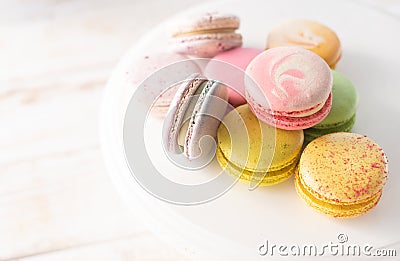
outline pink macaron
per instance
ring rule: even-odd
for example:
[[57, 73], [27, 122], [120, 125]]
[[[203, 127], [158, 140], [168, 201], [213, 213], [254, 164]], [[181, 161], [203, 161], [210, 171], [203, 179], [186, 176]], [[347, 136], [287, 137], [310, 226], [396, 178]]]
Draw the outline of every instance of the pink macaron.
[[248, 48], [236, 48], [231, 50], [217, 54], [214, 58], [210, 60], [207, 66], [204, 71], [204, 75], [208, 78], [222, 82], [228, 86], [228, 100], [230, 104], [234, 107], [236, 107], [246, 103], [246, 100], [244, 96], [244, 79], [245, 71], [248, 65], [256, 56], [262, 52], [262, 49]]
[[263, 52], [251, 61], [246, 70], [246, 76], [245, 80], [246, 90], [246, 97], [251, 109], [259, 119], [271, 125], [282, 129], [291, 130], [305, 129], [314, 126], [323, 120], [328, 114], [332, 105], [332, 95], [331, 95], [333, 80], [332, 72], [326, 62], [313, 52], [297, 47], [279, 47], [267, 50]]
[[173, 50], [179, 53], [204, 58], [210, 58], [219, 53], [242, 45], [242, 37], [240, 33], [236, 32], [240, 25], [240, 21], [237, 16], [229, 14], [223, 14], [216, 12], [210, 12], [197, 16], [192, 16], [182, 20], [179, 25], [176, 25], [173, 31], [170, 43]]

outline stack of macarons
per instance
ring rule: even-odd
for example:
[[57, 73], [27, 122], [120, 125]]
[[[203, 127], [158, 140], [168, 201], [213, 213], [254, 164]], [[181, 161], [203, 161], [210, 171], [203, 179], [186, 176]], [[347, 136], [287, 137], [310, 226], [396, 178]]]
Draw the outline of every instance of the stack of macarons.
[[[236, 15], [212, 12], [191, 18], [175, 28], [170, 39], [172, 54], [190, 58], [207, 58], [206, 62], [190, 68], [191, 74], [180, 75], [181, 86], [175, 88], [167, 95], [170, 105], [165, 121], [164, 143], [168, 152], [183, 153], [189, 161], [202, 157], [203, 153], [213, 149], [217, 160], [222, 169], [246, 182], [254, 182], [258, 185], [275, 185], [289, 179], [294, 174], [294, 187], [300, 197], [310, 206], [323, 213], [336, 217], [349, 217], [363, 214], [378, 203], [388, 174], [387, 158], [381, 147], [366, 136], [350, 132], [355, 124], [358, 101], [357, 91], [352, 83], [344, 74], [333, 70], [342, 56], [341, 42], [335, 32], [323, 24], [307, 20], [293, 20], [277, 26], [271, 30], [267, 38], [266, 48], [242, 47], [243, 43], [239, 30], [240, 20]], [[199, 142], [203, 136], [213, 137], [218, 147], [202, 147]]]

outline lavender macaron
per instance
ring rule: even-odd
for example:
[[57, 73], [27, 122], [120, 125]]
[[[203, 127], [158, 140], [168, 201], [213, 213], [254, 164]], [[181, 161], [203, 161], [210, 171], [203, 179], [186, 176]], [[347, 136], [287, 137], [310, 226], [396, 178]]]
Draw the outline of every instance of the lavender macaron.
[[226, 113], [228, 96], [227, 87], [219, 82], [208, 80], [199, 74], [194, 74], [185, 81], [179, 87], [169, 109], [165, 122], [165, 130], [163, 136], [164, 143], [167, 150], [174, 153], [179, 153], [183, 151], [184, 155], [189, 159], [195, 159], [199, 157], [204, 153], [208, 153], [211, 147], [200, 146], [200, 139], [206, 136], [216, 139], [217, 130], [220, 124], [220, 119], [222, 119]]

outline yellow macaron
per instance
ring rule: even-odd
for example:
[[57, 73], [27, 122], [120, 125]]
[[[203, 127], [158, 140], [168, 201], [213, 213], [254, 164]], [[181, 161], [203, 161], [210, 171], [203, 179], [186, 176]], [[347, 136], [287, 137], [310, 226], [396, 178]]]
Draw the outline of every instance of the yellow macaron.
[[218, 145], [216, 157], [219, 163], [223, 169], [245, 181], [254, 181], [261, 185], [271, 185], [279, 183], [286, 180], [294, 173], [299, 157], [304, 138], [302, 130], [289, 131], [287, 130], [277, 129], [258, 120], [247, 104], [238, 107], [226, 115], [218, 130], [217, 136], [218, 140]]
[[342, 51], [341, 44], [339, 39], [335, 32], [328, 27], [317, 22], [306, 20], [293, 20], [277, 26], [272, 30], [270, 32], [268, 36], [266, 49], [283, 46], [296, 46], [304, 48], [317, 54], [326, 61], [329, 66], [333, 69], [341, 57]]
[[295, 186], [298, 194], [308, 205], [325, 214], [336, 217], [349, 217], [361, 215], [375, 206], [379, 201], [388, 173], [387, 158], [381, 147], [368, 137], [358, 134], [352, 133], [341, 132], [325, 135], [320, 137], [308, 144], [302, 153], [295, 177]]

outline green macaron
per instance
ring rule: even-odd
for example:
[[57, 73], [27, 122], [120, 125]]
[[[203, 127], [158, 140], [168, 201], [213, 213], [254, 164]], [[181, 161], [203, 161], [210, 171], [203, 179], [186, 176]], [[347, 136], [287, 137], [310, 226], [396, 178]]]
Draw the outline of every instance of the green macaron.
[[332, 103], [332, 106], [330, 112], [324, 120], [318, 124], [310, 128], [304, 130], [305, 144], [323, 135], [336, 132], [350, 132], [355, 123], [357, 106], [358, 104], [358, 94], [352, 82], [339, 72], [333, 71]]

